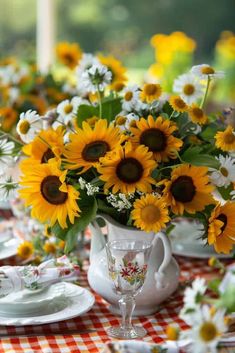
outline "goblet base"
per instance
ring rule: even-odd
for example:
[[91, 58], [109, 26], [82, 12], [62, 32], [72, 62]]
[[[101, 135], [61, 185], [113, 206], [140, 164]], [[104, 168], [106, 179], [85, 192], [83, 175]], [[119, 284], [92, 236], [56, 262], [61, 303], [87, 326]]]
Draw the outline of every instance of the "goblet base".
[[138, 326], [134, 326], [130, 329], [129, 330], [125, 328], [125, 329], [120, 326], [115, 326], [107, 329], [107, 332], [110, 337], [125, 339], [130, 339], [141, 338], [145, 336], [146, 336], [147, 332], [144, 328]]

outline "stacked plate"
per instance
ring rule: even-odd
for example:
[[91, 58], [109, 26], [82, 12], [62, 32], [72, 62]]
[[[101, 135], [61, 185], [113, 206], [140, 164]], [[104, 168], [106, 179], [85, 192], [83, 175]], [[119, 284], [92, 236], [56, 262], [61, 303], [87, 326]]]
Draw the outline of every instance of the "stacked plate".
[[4, 221], [0, 223], [0, 260], [3, 260], [8, 258], [17, 254], [17, 249], [20, 243], [21, 239], [13, 234], [13, 223], [10, 221]]
[[94, 303], [94, 296], [86, 289], [70, 283], [61, 282], [52, 285], [46, 288], [35, 291], [32, 291], [25, 289], [16, 293], [12, 293], [4, 297], [0, 298], [0, 321], [2, 325], [14, 325], [14, 326], [43, 324], [60, 321], [81, 315], [90, 310]]

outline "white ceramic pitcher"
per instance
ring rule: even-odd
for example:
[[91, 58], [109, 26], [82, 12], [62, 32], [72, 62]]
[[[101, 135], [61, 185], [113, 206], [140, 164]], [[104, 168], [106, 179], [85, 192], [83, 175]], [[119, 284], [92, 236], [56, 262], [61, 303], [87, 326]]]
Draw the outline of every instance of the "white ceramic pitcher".
[[[148, 271], [142, 291], [136, 296], [136, 307], [133, 315], [148, 315], [154, 313], [158, 310], [158, 305], [169, 297], [176, 289], [178, 285], [179, 275], [179, 267], [172, 255], [170, 242], [167, 236], [163, 233], [146, 233], [133, 228], [122, 225], [112, 219], [110, 216], [101, 214], [99, 217], [103, 218], [107, 224], [108, 236], [108, 241], [124, 239], [150, 241], [153, 245], [148, 266]], [[119, 296], [115, 293], [113, 283], [109, 276], [105, 246], [106, 240], [101, 230], [96, 221], [89, 225], [92, 233], [90, 260], [90, 266], [88, 272], [88, 280], [91, 288], [107, 301], [111, 304], [110, 310], [118, 315], [119, 311], [118, 302]]]

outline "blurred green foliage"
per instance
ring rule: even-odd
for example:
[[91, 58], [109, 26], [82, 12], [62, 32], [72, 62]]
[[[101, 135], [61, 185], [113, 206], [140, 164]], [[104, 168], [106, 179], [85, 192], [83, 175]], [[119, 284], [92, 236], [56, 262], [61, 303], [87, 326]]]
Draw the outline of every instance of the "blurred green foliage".
[[[174, 31], [183, 31], [197, 41], [196, 62], [211, 61], [213, 56], [213, 49], [221, 31], [226, 30], [235, 31], [234, 11], [235, 7], [234, 0], [153, 0], [138, 1], [133, 0], [54, 0], [56, 7], [57, 41], [74, 41], [79, 43], [85, 52], [91, 52], [101, 51], [112, 54], [122, 59], [127, 66], [147, 68], [154, 60], [154, 54], [149, 42], [152, 35], [156, 33], [164, 33], [168, 34]], [[25, 58], [33, 58], [35, 54], [35, 42], [36, 0], [0, 0], [0, 56], [15, 55]]]

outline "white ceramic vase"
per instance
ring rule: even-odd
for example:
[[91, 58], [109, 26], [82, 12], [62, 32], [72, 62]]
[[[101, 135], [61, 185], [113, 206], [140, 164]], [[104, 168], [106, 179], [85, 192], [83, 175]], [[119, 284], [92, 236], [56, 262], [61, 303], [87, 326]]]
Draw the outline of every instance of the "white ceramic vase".
[[[133, 315], [149, 315], [155, 313], [158, 309], [158, 305], [168, 298], [176, 289], [178, 285], [179, 275], [179, 267], [172, 255], [170, 242], [167, 236], [163, 233], [146, 233], [130, 227], [124, 226], [116, 222], [110, 216], [102, 215], [100, 217], [104, 219], [107, 225], [108, 236], [107, 241], [124, 239], [135, 240], [143, 240], [152, 242], [152, 249], [148, 266], [148, 271], [142, 291], [136, 297], [136, 307]], [[113, 283], [109, 276], [105, 246], [106, 240], [96, 221], [89, 225], [92, 233], [90, 260], [90, 266], [88, 272], [88, 280], [91, 288], [107, 301], [110, 303], [110, 310], [116, 314], [120, 312], [118, 304], [119, 296], [115, 293]]]

